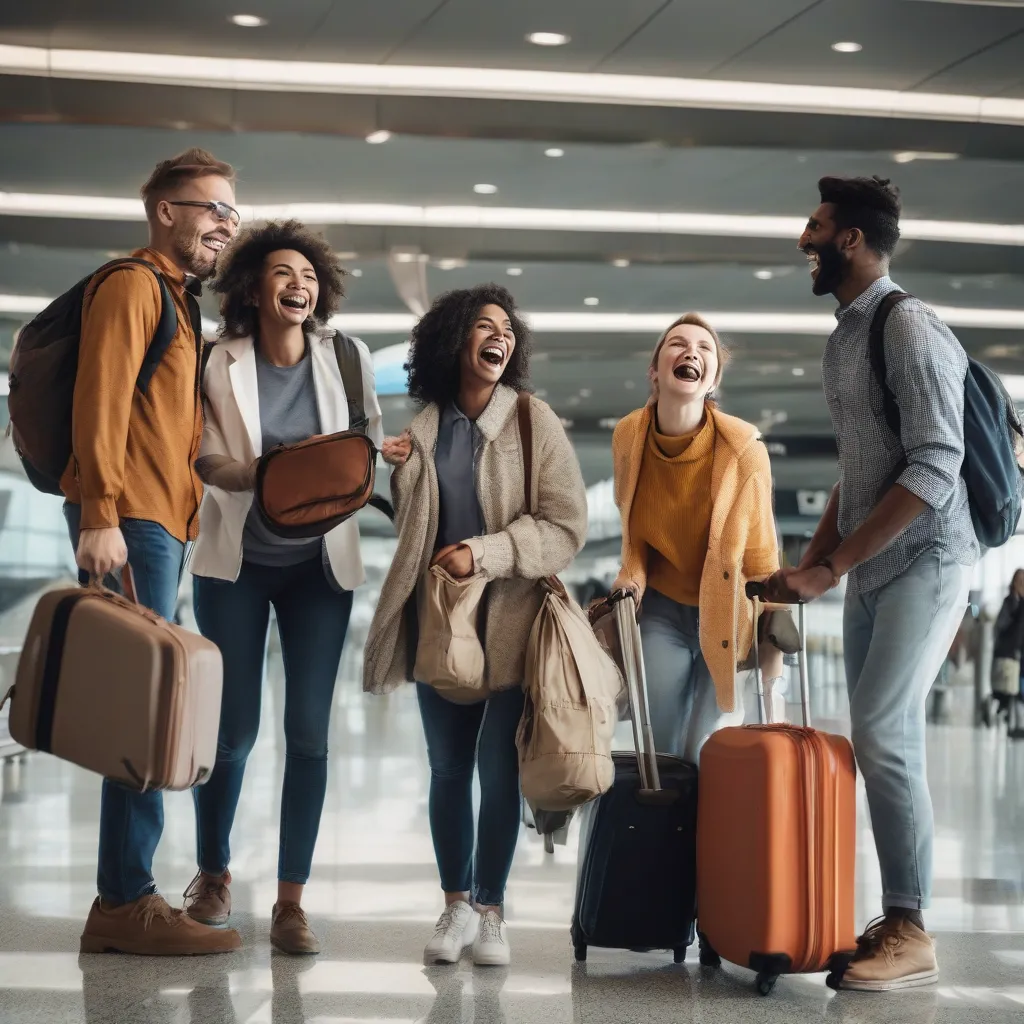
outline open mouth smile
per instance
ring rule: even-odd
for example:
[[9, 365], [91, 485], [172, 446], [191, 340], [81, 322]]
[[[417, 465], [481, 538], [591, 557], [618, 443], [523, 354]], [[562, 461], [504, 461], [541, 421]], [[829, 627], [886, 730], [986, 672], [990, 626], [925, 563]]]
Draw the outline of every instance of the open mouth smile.
[[299, 295], [285, 295], [280, 298], [280, 304], [287, 308], [299, 310], [305, 310], [308, 306], [308, 300], [305, 296]]
[[503, 345], [494, 343], [490, 343], [484, 346], [480, 352], [480, 359], [487, 364], [495, 367], [499, 367], [504, 363], [506, 356], [506, 351]]
[[816, 276], [820, 270], [820, 255], [815, 251], [808, 248], [805, 252], [809, 267], [812, 277]]
[[699, 382], [703, 375], [701, 367], [695, 362], [687, 359], [676, 364], [673, 369], [673, 374], [678, 380], [690, 382]]
[[222, 237], [214, 235], [211, 235], [202, 237], [202, 245], [214, 253], [220, 253], [226, 247], [227, 241]]

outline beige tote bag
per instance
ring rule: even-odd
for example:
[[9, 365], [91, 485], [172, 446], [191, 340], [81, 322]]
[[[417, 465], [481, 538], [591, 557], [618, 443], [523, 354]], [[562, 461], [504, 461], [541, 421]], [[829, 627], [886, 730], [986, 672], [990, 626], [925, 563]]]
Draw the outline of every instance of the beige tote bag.
[[432, 566], [421, 582], [418, 598], [419, 635], [414, 672], [415, 679], [433, 687], [444, 697], [460, 703], [472, 703], [486, 698], [484, 651], [479, 635], [481, 603], [487, 581], [481, 573], [457, 580], [439, 566]]

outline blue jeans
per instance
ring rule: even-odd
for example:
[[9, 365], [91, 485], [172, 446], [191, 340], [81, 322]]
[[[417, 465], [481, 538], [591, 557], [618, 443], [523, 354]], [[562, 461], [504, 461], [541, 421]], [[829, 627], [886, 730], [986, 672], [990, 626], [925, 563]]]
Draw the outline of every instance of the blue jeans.
[[284, 727], [286, 754], [281, 808], [278, 879], [304, 885], [309, 877], [326, 791], [329, 728], [335, 685], [353, 602], [352, 591], [336, 591], [329, 583], [319, 556], [290, 567], [267, 567], [244, 561], [236, 582], [200, 577], [194, 578], [194, 610], [201, 633], [219, 646], [224, 660], [224, 682], [217, 759], [209, 781], [193, 790], [197, 819], [197, 857], [200, 870], [215, 877], [227, 872], [230, 861], [230, 835], [241, 790], [246, 762], [258, 735], [270, 610], [275, 609], [281, 642], [285, 679]]
[[[97, 889], [102, 899], [110, 905], [121, 905], [132, 902], [156, 890], [151, 865], [164, 827], [163, 800], [161, 792], [137, 793], [109, 780], [103, 781], [101, 798]], [[184, 558], [184, 545], [155, 522], [136, 519], [121, 520], [120, 526], [126, 545], [138, 602], [167, 619], [173, 619]], [[72, 546], [77, 550], [81, 518], [81, 506], [66, 502], [64, 510]], [[121, 590], [119, 581], [108, 578], [105, 582], [113, 589]], [[88, 575], [80, 571], [79, 580], [84, 586], [88, 581]]]
[[883, 908], [923, 909], [929, 903], [932, 881], [934, 822], [926, 771], [925, 727], [927, 695], [945, 658], [965, 610], [973, 570], [935, 548], [922, 553], [906, 572], [888, 584], [872, 592], [847, 596], [844, 614], [844, 647], [854, 750], [864, 778], [883, 885]]
[[655, 747], [658, 752], [680, 756], [697, 764], [701, 747], [718, 726], [722, 716], [718, 709], [715, 688], [700, 647], [698, 608], [680, 604], [650, 587], [644, 594], [639, 623]]
[[[467, 705], [454, 703], [439, 695], [432, 687], [418, 682], [417, 692], [431, 773], [429, 797], [430, 828], [443, 891], [447, 893], [469, 892], [477, 903], [484, 906], [502, 906], [519, 833], [521, 814], [518, 757], [515, 739], [524, 704], [524, 692], [518, 687], [497, 693], [485, 701]], [[473, 775], [478, 766], [481, 794], [478, 823], [473, 824]]]

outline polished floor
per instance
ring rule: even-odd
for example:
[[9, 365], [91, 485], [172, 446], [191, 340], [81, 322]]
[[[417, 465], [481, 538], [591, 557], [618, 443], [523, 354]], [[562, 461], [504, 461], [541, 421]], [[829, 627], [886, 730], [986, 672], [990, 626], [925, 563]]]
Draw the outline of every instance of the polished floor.
[[[220, 959], [168, 960], [78, 956], [78, 936], [93, 893], [98, 779], [40, 754], [4, 767], [0, 822], [0, 1021], [30, 1024], [409, 1024], [424, 1021], [434, 1024], [565, 1024], [842, 1021], [848, 1024], [990, 1024], [1024, 1019], [1024, 743], [958, 725], [930, 727], [930, 767], [938, 822], [936, 899], [927, 921], [937, 940], [943, 977], [935, 988], [888, 996], [834, 994], [819, 976], [783, 978], [768, 999], [754, 993], [750, 971], [701, 969], [694, 956], [677, 968], [666, 955], [593, 950], [587, 965], [574, 965], [568, 939], [575, 870], [575, 837], [548, 856], [536, 836], [524, 828], [507, 900], [514, 965], [508, 970], [422, 967], [421, 951], [441, 906], [426, 819], [426, 769], [417, 710], [410, 691], [386, 699], [362, 697], [356, 686], [359, 637], [352, 638], [337, 692], [329, 790], [307, 903], [325, 951], [313, 961], [270, 954], [269, 913], [275, 897], [278, 797], [282, 768], [278, 657], [272, 654], [263, 732], [249, 767], [235, 834], [235, 922], [244, 937], [244, 951]], [[158, 884], [174, 900], [194, 873], [194, 830], [188, 794], [167, 797], [167, 827], [157, 866]], [[880, 892], [869, 825], [861, 822], [858, 895], [860, 924], [875, 914]], [[823, 721], [843, 714], [839, 692], [821, 688], [814, 696]]]

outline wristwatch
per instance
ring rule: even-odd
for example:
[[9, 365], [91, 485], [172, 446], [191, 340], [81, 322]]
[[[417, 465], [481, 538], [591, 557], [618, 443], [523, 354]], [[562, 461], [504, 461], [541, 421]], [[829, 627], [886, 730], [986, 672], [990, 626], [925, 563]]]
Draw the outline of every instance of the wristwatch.
[[815, 564], [819, 567], [823, 567], [828, 569], [832, 576], [832, 581], [830, 589], [836, 588], [839, 584], [841, 577], [836, 572], [832, 563], [831, 559], [827, 557], [822, 557]]

